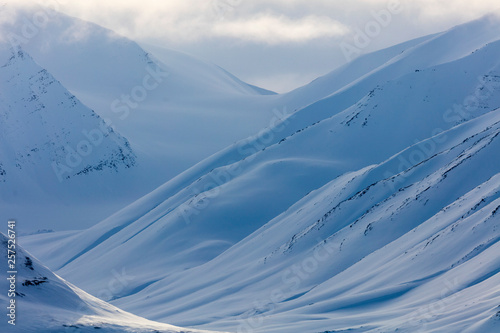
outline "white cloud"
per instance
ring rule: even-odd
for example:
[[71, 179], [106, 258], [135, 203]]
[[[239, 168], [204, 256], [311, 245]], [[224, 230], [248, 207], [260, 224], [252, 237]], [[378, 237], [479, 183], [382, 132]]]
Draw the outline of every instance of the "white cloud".
[[[266, 83], [265, 88], [282, 91], [290, 88], [290, 82], [307, 83], [310, 73], [326, 73], [346, 61], [339, 47], [341, 41], [352, 42], [355, 29], [363, 29], [372, 18], [371, 12], [387, 9], [389, 3], [399, 0], [184, 0], [30, 0], [0, 0], [0, 3], [27, 4], [37, 3], [59, 8], [64, 13], [90, 21], [111, 29], [134, 40], [162, 45], [190, 53], [220, 65], [244, 80], [250, 80], [255, 83]], [[368, 52], [428, 34], [435, 33], [495, 11], [500, 5], [497, 0], [400, 0], [404, 10], [393, 19], [363, 52]], [[10, 18], [4, 15], [4, 21]]]
[[319, 38], [338, 37], [346, 34], [350, 30], [340, 23], [325, 16], [319, 16], [311, 15], [297, 19], [292, 19], [283, 15], [277, 16], [266, 14], [238, 20], [225, 21], [215, 24], [212, 30], [213, 35], [224, 37], [231, 37], [245, 40], [249, 40], [271, 44], [287, 42], [304, 42]]
[[102, 25], [134, 39], [152, 39], [187, 43], [206, 38], [230, 38], [261, 43], [275, 44], [291, 42], [305, 42], [320, 38], [339, 37], [346, 33], [348, 28], [358, 26], [370, 11], [383, 9], [391, 2], [401, 2], [405, 10], [405, 19], [410, 24], [435, 25], [441, 29], [443, 25], [457, 24], [485, 14], [498, 7], [497, 0], [482, 0], [478, 1], [462, 0], [293, 0], [155, 0], [89, 0], [83, 1], [61, 0], [4, 0], [3, 2], [19, 4], [42, 4], [53, 7], [57, 7], [64, 12]]
[[324, 37], [335, 37], [346, 33], [347, 28], [340, 23], [326, 16], [315, 15], [297, 16], [291, 17], [284, 13], [263, 12], [261, 8], [248, 8], [244, 0], [217, 0], [207, 1], [185, 0], [181, 2], [175, 1], [154, 1], [144, 0], [139, 3], [135, 1], [121, 1], [117, 5], [114, 0], [105, 2], [89, 0], [85, 2], [68, 3], [60, 8], [67, 13], [92, 21], [111, 28], [118, 32], [136, 39], [151, 39], [192, 42], [205, 38], [230, 37], [236, 39], [273, 44], [277, 43], [306, 41]]

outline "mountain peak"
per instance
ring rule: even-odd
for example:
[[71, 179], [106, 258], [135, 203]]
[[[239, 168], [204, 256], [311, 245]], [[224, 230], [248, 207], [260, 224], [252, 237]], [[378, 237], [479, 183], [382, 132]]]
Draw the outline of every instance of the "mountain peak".
[[[129, 168], [135, 164], [135, 156], [126, 140], [109, 127], [97, 114], [85, 106], [45, 69], [41, 68], [26, 51], [19, 47], [15, 49], [3, 50], [4, 54], [10, 55], [6, 63], [0, 67], [0, 110], [3, 147], [0, 160], [7, 174], [21, 173], [25, 178], [46, 173], [46, 179], [57, 177], [59, 181], [94, 171], [98, 172], [106, 169]], [[61, 171], [61, 165], [65, 165], [64, 172], [58, 173], [50, 165], [56, 165]], [[72, 167], [66, 166], [70, 159]]]

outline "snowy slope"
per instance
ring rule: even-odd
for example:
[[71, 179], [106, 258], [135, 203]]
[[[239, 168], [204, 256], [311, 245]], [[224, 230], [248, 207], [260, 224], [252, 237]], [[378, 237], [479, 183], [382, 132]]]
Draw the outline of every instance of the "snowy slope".
[[[178, 323], [202, 323], [208, 316], [222, 319], [204, 326], [233, 330], [237, 327], [248, 326], [259, 332], [286, 332], [301, 326], [300, 332], [318, 332], [326, 330], [355, 329], [364, 326], [376, 331], [385, 332], [398, 328], [428, 331], [431, 326], [446, 332], [458, 332], [483, 320], [492, 320], [498, 330], [500, 322], [494, 320], [500, 300], [498, 268], [500, 189], [500, 175], [495, 154], [500, 147], [500, 109], [485, 116], [444, 133], [434, 141], [447, 138], [426, 161], [395, 176], [386, 178], [387, 171], [398, 167], [400, 158], [406, 158], [412, 150], [403, 152], [383, 163], [344, 175], [313, 192], [251, 235], [208, 263], [188, 271], [172, 274], [135, 295], [118, 300], [117, 304], [128, 305], [132, 311], [138, 311], [148, 304], [173, 304], [168, 310], [151, 308], [148, 314], [151, 318], [172, 320]], [[471, 176], [471, 169], [476, 175], [473, 180], [463, 181]], [[470, 313], [465, 316], [461, 309], [465, 305]], [[480, 300], [481, 306], [470, 306]]]
[[[367, 73], [333, 73], [331, 77], [344, 77], [345, 87], [332, 86], [329, 96], [287, 116], [283, 109], [273, 122], [273, 126], [212, 156], [87, 231], [26, 237], [22, 242], [61, 275], [95, 295], [112, 276], [109, 269], [126, 269], [135, 279], [128, 286], [104, 298], [132, 312], [152, 318], [177, 324], [235, 331], [249, 329], [258, 332], [321, 332], [345, 330], [354, 332], [421, 331], [448, 332], [452, 331], [495, 332], [499, 329], [498, 250], [498, 218], [500, 182], [498, 153], [500, 132], [500, 20], [491, 16], [399, 47], [363, 59]], [[276, 97], [284, 101], [293, 99], [293, 94]], [[84, 276], [88, 271], [96, 272], [92, 280]], [[296, 93], [309, 95], [307, 86]], [[332, 83], [325, 77], [324, 86]]]
[[[37, 228], [50, 220], [52, 210], [61, 210], [61, 214], [72, 215], [77, 211], [65, 210], [64, 206], [74, 204], [94, 191], [99, 191], [98, 197], [109, 195], [111, 191], [97, 182], [86, 184], [90, 178], [113, 177], [118, 173], [130, 171], [136, 164], [136, 156], [127, 140], [111, 128], [101, 117], [84, 105], [45, 69], [40, 67], [23, 48], [14, 49], [4, 44], [0, 44], [0, 156], [1, 174], [0, 178], [1, 218], [5, 219], [15, 216], [26, 221], [26, 226]], [[79, 222], [77, 218], [72, 228], [79, 228]], [[107, 213], [116, 205], [112, 205], [103, 211]], [[80, 188], [82, 193], [75, 193], [75, 188]], [[67, 201], [69, 196], [74, 197], [73, 201]], [[54, 225], [45, 225], [48, 229]]]
[[[133, 167], [135, 163], [135, 157], [127, 141], [116, 133], [95, 113], [83, 105], [72, 95], [49, 73], [34, 62], [30, 55], [20, 49], [12, 50], [3, 53], [3, 64], [0, 68], [1, 86], [0, 103], [2, 107], [1, 140], [4, 146], [2, 150], [5, 154], [2, 158], [5, 170], [4, 183], [7, 179], [7, 175], [14, 172], [14, 165], [20, 170], [38, 164], [38, 173], [42, 167], [51, 167], [54, 174], [59, 180], [68, 179], [84, 173], [89, 173], [108, 168], [114, 170]], [[72, 153], [65, 150], [73, 144], [83, 140], [96, 142], [94, 147], [75, 147], [76, 154], [78, 149], [85, 154], [94, 154], [82, 164], [77, 158], [67, 166], [66, 157]], [[93, 129], [99, 129], [102, 135], [96, 135]], [[79, 131], [79, 126], [83, 126], [88, 131]]]
[[362, 56], [304, 86], [282, 96], [282, 100], [293, 108], [304, 106], [315, 102], [320, 99], [343, 90], [354, 88], [350, 90], [370, 89], [380, 83], [398, 77], [416, 69], [427, 68], [460, 58], [490, 42], [498, 40], [498, 30], [497, 17], [491, 15], [465, 25], [459, 26], [445, 32], [416, 39]]
[[[5, 332], [75, 332], [94, 332], [98, 329], [102, 332], [163, 332], [167, 333], [184, 332], [209, 332], [205, 331], [183, 329], [169, 325], [150, 321], [136, 316], [119, 309], [90, 295], [69, 283], [53, 273], [30, 254], [17, 245], [16, 250], [16, 267], [13, 275], [9, 273], [8, 277], [15, 276], [15, 289], [10, 285], [14, 280], [2, 279], [0, 283], [2, 290], [11, 290], [15, 296], [8, 297], [7, 292], [1, 294], [0, 299], [1, 303], [10, 305], [13, 298], [15, 306], [15, 312], [11, 312], [15, 317], [8, 317], [15, 325], [10, 324], [5, 320], [0, 321], [0, 331]], [[14, 244], [6, 235], [0, 232], [0, 240], [3, 254], [1, 266], [2, 272], [13, 271], [7, 267], [7, 249]], [[126, 276], [121, 277], [126, 283]]]

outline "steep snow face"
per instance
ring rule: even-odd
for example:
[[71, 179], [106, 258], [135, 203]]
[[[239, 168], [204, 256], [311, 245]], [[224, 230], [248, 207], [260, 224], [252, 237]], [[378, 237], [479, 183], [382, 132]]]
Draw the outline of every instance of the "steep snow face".
[[[83, 186], [81, 193], [76, 193], [70, 185], [77, 186], [83, 184], [91, 178], [105, 177], [129, 170], [136, 165], [136, 156], [126, 139], [112, 129], [100, 116], [84, 105], [68, 91], [47, 71], [34, 62], [30, 55], [20, 48], [15, 50], [2, 43], [0, 47], [0, 174], [1, 218], [5, 219], [15, 216], [26, 221], [26, 226], [41, 228], [38, 219], [45, 223], [50, 217], [42, 218], [46, 212], [62, 208], [64, 214], [69, 212], [64, 207], [68, 198], [73, 197], [76, 201], [90, 194]], [[105, 191], [97, 197], [106, 195], [105, 187], [94, 183], [94, 190]], [[77, 222], [72, 228], [79, 227]], [[54, 225], [45, 225], [48, 229]]]
[[[15, 243], [15, 229], [13, 234], [9, 232], [10, 238], [0, 232], [0, 246], [3, 254], [0, 266], [3, 272], [11, 271], [6, 278], [1, 279], [0, 286], [4, 292], [0, 296], [1, 303], [10, 306], [5, 312], [10, 314], [7, 321], [4, 317], [0, 324], [0, 329], [4, 332], [21, 332], [25, 333], [52, 332], [95, 332], [98, 328], [100, 332], [155, 332], [174, 333], [178, 332], [209, 333], [208, 331], [190, 330], [147, 320], [121, 310], [90, 295], [69, 283], [53, 273], [30, 254]], [[9, 268], [7, 259], [8, 249], [15, 249], [8, 252], [10, 256], [15, 251], [15, 269]], [[126, 276], [117, 276], [122, 281], [126, 281]]]
[[[456, 331], [498, 328], [496, 313], [498, 273], [498, 217], [500, 110], [500, 48], [498, 22], [489, 17], [407, 45], [406, 49], [365, 74], [323, 99], [290, 115], [276, 114], [273, 126], [210, 157], [89, 230], [64, 235], [54, 234], [23, 238], [23, 242], [63, 276], [96, 295], [149, 318], [182, 324], [235, 331], [247, 329], [264, 332], [317, 332], [341, 330], [384, 332], [399, 328], [409, 331], [426, 326], [439, 331]], [[135, 280], [112, 295], [99, 294], [104, 282], [113, 277], [108, 269], [126, 269]], [[460, 44], [460, 36], [466, 32], [473, 40]], [[96, 272], [94, 280], [83, 277], [86, 271]]]
[[[108, 169], [131, 168], [135, 163], [135, 157], [128, 142], [109, 127], [99, 116], [82, 104], [72, 95], [46, 70], [38, 66], [29, 55], [21, 49], [13, 50], [3, 53], [10, 57], [0, 68], [0, 78], [2, 78], [0, 89], [0, 104], [2, 109], [1, 134], [2, 149], [5, 173], [4, 183], [7, 179], [7, 173], [15, 173], [15, 166], [18, 170], [29, 169], [34, 174], [33, 165], [37, 165], [37, 173], [51, 166], [55, 177], [60, 181], [82, 174]], [[77, 163], [83, 158], [79, 155], [93, 155], [84, 163]], [[90, 146], [83, 143], [71, 149], [74, 143], [89, 142]], [[79, 125], [89, 130], [79, 131]]]

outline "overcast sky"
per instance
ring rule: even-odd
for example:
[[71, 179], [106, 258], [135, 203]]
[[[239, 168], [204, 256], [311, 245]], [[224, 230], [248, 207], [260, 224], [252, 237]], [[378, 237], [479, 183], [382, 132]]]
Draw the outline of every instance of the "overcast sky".
[[[498, 0], [272, 0], [68, 0], [15, 0], [16, 4], [22, 2], [39, 3], [50, 5], [57, 2], [60, 10], [70, 15], [94, 22], [140, 42], [154, 44], [186, 52], [223, 67], [246, 82], [279, 92], [284, 92], [309, 82], [343, 64], [352, 57], [417, 37], [445, 30], [453, 26], [479, 17], [494, 11], [499, 7]], [[367, 40], [355, 40], [360, 31], [367, 31], [370, 35]], [[374, 13], [381, 15], [377, 21]]]

